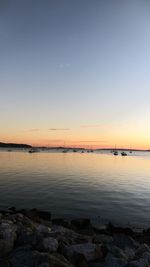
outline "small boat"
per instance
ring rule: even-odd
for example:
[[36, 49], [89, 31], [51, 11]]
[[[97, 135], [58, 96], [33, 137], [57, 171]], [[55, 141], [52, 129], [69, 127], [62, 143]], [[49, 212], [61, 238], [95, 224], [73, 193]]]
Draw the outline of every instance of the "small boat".
[[118, 151], [115, 151], [114, 154], [116, 157], [118, 155]]
[[77, 152], [77, 150], [75, 149], [73, 149], [73, 152]]
[[123, 156], [127, 156], [127, 153], [123, 151], [124, 152], [121, 152], [122, 157]]
[[65, 149], [61, 152], [66, 153], [69, 151], [66, 149]]
[[81, 152], [82, 153], [84, 153], [83, 149]]
[[40, 152], [36, 149], [32, 149], [27, 152], [32, 153]]

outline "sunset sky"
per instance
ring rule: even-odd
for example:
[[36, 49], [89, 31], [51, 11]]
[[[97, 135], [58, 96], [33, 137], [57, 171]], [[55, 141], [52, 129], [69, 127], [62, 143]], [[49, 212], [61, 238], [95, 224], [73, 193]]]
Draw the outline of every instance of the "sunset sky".
[[0, 0], [0, 142], [8, 142], [27, 143], [33, 145], [42, 145], [55, 146], [60, 145], [92, 147], [126, 147], [150, 149], [150, 1], [146, 0], [45, 0]]

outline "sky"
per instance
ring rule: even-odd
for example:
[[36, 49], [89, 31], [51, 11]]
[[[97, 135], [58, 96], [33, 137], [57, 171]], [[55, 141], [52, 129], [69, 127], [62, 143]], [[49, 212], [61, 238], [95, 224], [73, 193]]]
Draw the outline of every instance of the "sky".
[[0, 142], [6, 142], [27, 143], [33, 145], [62, 146], [101, 147], [127, 147], [149, 149], [150, 145], [150, 15], [150, 0], [144, 0], [42, 0], [0, 0]]

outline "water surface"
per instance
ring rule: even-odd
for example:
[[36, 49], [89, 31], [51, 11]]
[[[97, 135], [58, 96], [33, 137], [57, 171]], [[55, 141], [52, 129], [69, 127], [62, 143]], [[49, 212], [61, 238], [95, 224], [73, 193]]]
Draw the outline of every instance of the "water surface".
[[19, 208], [30, 208], [35, 207], [52, 211], [52, 213], [65, 216], [73, 216], [77, 217], [86, 216], [93, 217], [100, 216], [112, 220], [124, 222], [129, 222], [146, 226], [150, 224], [150, 152], [135, 152], [126, 157], [114, 156], [110, 153], [103, 152], [99, 153], [70, 153], [53, 152], [45, 153], [43, 152], [30, 154], [26, 152], [17, 151], [9, 152], [0, 150], [0, 207], [5, 208], [9, 206], [15, 206]]

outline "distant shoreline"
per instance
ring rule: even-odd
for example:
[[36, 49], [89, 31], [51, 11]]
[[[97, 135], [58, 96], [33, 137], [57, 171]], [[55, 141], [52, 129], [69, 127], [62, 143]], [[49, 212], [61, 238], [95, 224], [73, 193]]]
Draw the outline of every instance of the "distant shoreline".
[[[8, 143], [0, 142], [0, 148], [14, 148], [29, 149], [33, 148], [44, 149], [48, 149], [46, 150], [53, 149], [65, 149], [70, 150], [68, 149], [84, 150], [89, 150], [89, 148], [75, 147], [70, 147], [58, 146], [54, 147], [40, 146], [34, 146], [27, 144], [12, 143]], [[98, 148], [94, 149], [94, 148], [91, 150], [96, 151], [112, 151], [114, 150], [123, 151], [121, 150], [126, 151], [140, 151], [149, 152], [150, 150], [150, 149], [138, 149], [122, 148], [114, 148], [116, 149], [109, 147], [111, 148]]]
[[[0, 142], [0, 148], [23, 148], [28, 149], [32, 148], [45, 149], [66, 149], [70, 150], [68, 149], [84, 150], [91, 150], [88, 148], [76, 147], [58, 146], [54, 147], [42, 146], [33, 146], [28, 144], [12, 143], [6, 143]], [[142, 151], [149, 152], [150, 150], [150, 149], [138, 149], [122, 148], [118, 148], [116, 147], [115, 149], [111, 147], [109, 148], [99, 148], [91, 149], [94, 151], [105, 151], [103, 150], [110, 151], [116, 150], [121, 151]]]

